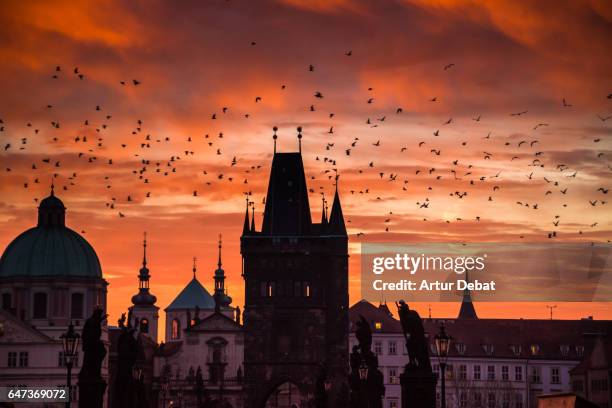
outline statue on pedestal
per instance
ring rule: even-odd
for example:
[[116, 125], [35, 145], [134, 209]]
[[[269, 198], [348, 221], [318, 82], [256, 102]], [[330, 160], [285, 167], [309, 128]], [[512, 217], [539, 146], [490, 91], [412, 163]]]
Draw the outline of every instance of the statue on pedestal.
[[429, 355], [428, 343], [420, 316], [415, 310], [410, 310], [407, 304], [402, 300], [395, 304], [397, 306], [403, 333], [406, 341], [406, 347], [409, 358], [409, 363], [405, 366], [404, 371], [400, 376], [400, 381], [402, 392], [402, 408], [435, 408], [435, 394], [437, 378], [432, 370]]
[[83, 365], [79, 374], [78, 386], [79, 388], [79, 408], [102, 408], [103, 404], [105, 390], [107, 385], [101, 375], [101, 370], [102, 364], [107, 352], [104, 344], [101, 339], [102, 331], [102, 325], [107, 316], [100, 308], [96, 308], [93, 312], [91, 317], [86, 320], [82, 332]]

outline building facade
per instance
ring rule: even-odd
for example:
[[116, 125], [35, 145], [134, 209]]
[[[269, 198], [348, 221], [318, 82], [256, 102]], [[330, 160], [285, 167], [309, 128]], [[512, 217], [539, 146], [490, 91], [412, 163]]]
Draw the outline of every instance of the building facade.
[[[585, 363], [581, 363], [595, 346], [598, 338], [612, 335], [612, 321], [599, 321], [590, 319], [570, 320], [482, 319], [478, 319], [472, 305], [463, 304], [458, 318], [440, 319], [423, 318], [423, 322], [430, 344], [430, 353], [433, 370], [441, 376], [434, 340], [442, 324], [453, 339], [446, 367], [446, 404], [450, 408], [537, 408], [538, 396], [572, 391], [572, 385], [585, 376]], [[408, 359], [400, 323], [392, 316], [385, 304], [378, 307], [361, 300], [350, 308], [351, 331], [350, 344], [357, 344], [354, 335], [354, 322], [362, 315], [370, 322], [373, 334], [373, 351], [378, 355], [380, 368], [384, 375], [386, 391], [384, 402], [384, 408], [401, 407], [401, 395], [398, 377]], [[591, 380], [596, 378], [600, 381], [594, 383], [597, 393], [586, 394], [586, 386], [593, 388], [592, 381], [582, 387], [583, 397], [605, 399], [609, 394], [609, 388], [603, 380], [610, 372], [609, 368], [603, 368], [600, 357], [593, 357], [600, 369], [591, 370]], [[440, 381], [438, 381], [437, 396], [439, 402], [440, 395]]]
[[[129, 323], [136, 329], [134, 333], [138, 340], [141, 358], [137, 363], [142, 369], [144, 381], [151, 405], [164, 408], [172, 406], [184, 408], [197, 407], [203, 404], [220, 408], [240, 408], [244, 406], [243, 387], [244, 334], [240, 322], [240, 309], [231, 305], [232, 301], [225, 288], [225, 272], [222, 266], [222, 242], [219, 238], [217, 267], [213, 272], [214, 286], [213, 295], [198, 280], [195, 259], [192, 270], [192, 278], [165, 309], [166, 319], [163, 335], [164, 341], [158, 343], [158, 308], [149, 284], [151, 275], [148, 265], [146, 238], [143, 245], [143, 262], [138, 275], [138, 293], [132, 297], [132, 304], [129, 308]], [[118, 358], [116, 348], [119, 332], [119, 328], [111, 328], [111, 359], [115, 364]]]
[[348, 364], [348, 239], [337, 189], [328, 221], [324, 210], [321, 223], [312, 223], [305, 175], [301, 152], [277, 153], [275, 147], [261, 228], [257, 230], [253, 222], [249, 223], [249, 213], [247, 205], [241, 244], [245, 285], [245, 395], [250, 407], [308, 407], [317, 396], [316, 384], [323, 374], [332, 386], [329, 392], [330, 403], [333, 407], [346, 379]]
[[[85, 321], [97, 307], [106, 310], [107, 282], [103, 279], [101, 266], [94, 249], [81, 235], [66, 226], [66, 209], [62, 201], [56, 197], [52, 187], [50, 195], [41, 201], [38, 210], [38, 222], [36, 226], [22, 233], [8, 245], [0, 259], [0, 296], [2, 303], [0, 314], [0, 386], [46, 386], [53, 387], [66, 385], [67, 373], [60, 336], [66, 332], [71, 321], [79, 334]], [[83, 355], [79, 348], [74, 364], [71, 381], [73, 401], [77, 401], [76, 385]], [[108, 378], [107, 357], [103, 363], [102, 376]], [[102, 340], [107, 343], [107, 328], [104, 324]]]

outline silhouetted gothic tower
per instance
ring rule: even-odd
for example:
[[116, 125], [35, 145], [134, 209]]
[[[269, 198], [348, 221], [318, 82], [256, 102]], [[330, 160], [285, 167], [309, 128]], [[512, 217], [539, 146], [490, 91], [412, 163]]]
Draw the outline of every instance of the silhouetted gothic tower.
[[245, 310], [244, 317], [245, 339], [245, 380], [247, 407], [264, 407], [268, 399], [282, 396], [292, 404], [312, 403], [317, 393], [316, 384], [321, 375], [323, 364], [327, 369], [326, 378], [331, 382], [330, 401], [332, 407], [345, 381], [348, 368], [348, 240], [337, 188], [329, 218], [326, 222], [312, 223], [306, 181], [301, 151], [289, 153], [276, 153], [276, 127], [275, 146], [261, 230], [257, 231], [253, 222], [249, 223], [249, 205], [248, 198], [241, 244], [245, 285]]

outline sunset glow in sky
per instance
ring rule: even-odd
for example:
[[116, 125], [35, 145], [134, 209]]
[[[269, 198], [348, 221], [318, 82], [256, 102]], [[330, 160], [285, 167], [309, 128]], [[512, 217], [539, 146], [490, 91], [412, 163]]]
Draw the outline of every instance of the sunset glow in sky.
[[[137, 274], [142, 258], [142, 234], [147, 230], [151, 290], [163, 310], [192, 276], [192, 257], [197, 257], [198, 277], [211, 289], [219, 233], [223, 234], [223, 260], [234, 305], [244, 304], [239, 247], [247, 191], [255, 203], [256, 223], [259, 227], [273, 150], [272, 126], [279, 126], [278, 151], [297, 151], [296, 126], [303, 127], [302, 144], [314, 221], [321, 218], [321, 192], [331, 201], [336, 171], [350, 240], [351, 304], [359, 299], [359, 244], [365, 242], [521, 242], [558, 240], [607, 243], [612, 237], [611, 185], [612, 167], [612, 2], [601, 0], [566, 2], [538, 1], [529, 6], [516, 1], [442, 0], [369, 1], [323, 0], [169, 2], [104, 0], [96, 2], [67, 1], [1, 2], [0, 7], [0, 249], [36, 222], [36, 200], [47, 196], [53, 173], [57, 194], [67, 207], [67, 225], [83, 235], [97, 250], [109, 288], [111, 323], [130, 305], [130, 297], [137, 292]], [[545, 304], [477, 304], [480, 317], [548, 317]], [[612, 318], [611, 304], [567, 304], [555, 308], [555, 317]], [[433, 316], [455, 316], [459, 303], [432, 304]], [[420, 314], [428, 314], [427, 305], [419, 305]]]

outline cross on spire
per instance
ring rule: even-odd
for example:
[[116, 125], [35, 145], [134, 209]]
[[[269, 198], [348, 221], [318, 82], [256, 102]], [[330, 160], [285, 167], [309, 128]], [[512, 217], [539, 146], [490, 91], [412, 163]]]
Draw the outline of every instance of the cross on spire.
[[221, 269], [222, 263], [221, 257], [222, 245], [222, 234], [219, 234], [218, 249], [218, 268]]
[[144, 234], [143, 247], [143, 267], [147, 265], [146, 257], [147, 239], [147, 233], [145, 230]]

